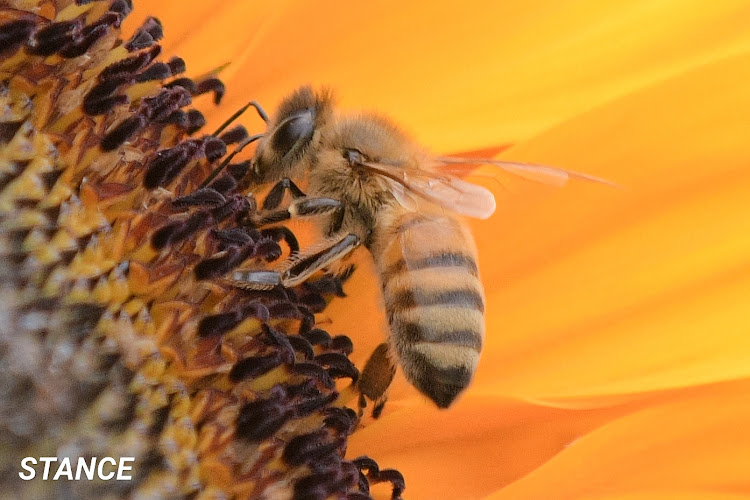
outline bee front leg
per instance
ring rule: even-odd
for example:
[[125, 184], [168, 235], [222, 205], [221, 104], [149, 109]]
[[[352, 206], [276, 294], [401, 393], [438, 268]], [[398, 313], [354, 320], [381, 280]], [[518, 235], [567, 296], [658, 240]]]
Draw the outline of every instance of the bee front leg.
[[283, 198], [285, 193], [289, 191], [293, 199], [303, 198], [307, 195], [293, 182], [288, 178], [283, 178], [271, 188], [263, 203], [262, 210], [273, 210], [279, 207]]
[[255, 290], [267, 290], [279, 285], [287, 287], [295, 287], [303, 282], [316, 272], [349, 254], [360, 245], [360, 240], [356, 235], [348, 234], [342, 237], [331, 239], [322, 247], [316, 246], [301, 253], [291, 256], [282, 266], [280, 271], [261, 271], [239, 270], [232, 273], [231, 280], [234, 285], [240, 288]]

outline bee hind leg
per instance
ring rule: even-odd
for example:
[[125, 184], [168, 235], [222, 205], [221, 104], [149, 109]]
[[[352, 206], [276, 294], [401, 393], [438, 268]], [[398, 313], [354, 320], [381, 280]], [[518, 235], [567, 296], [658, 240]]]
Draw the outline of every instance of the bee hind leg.
[[387, 391], [392, 382], [395, 375], [396, 368], [390, 353], [390, 346], [385, 342], [377, 346], [366, 363], [358, 382], [358, 388], [361, 395], [359, 403], [359, 409], [360, 415], [363, 413], [368, 399], [374, 402], [372, 414], [373, 418], [378, 418], [382, 412], [387, 399]]

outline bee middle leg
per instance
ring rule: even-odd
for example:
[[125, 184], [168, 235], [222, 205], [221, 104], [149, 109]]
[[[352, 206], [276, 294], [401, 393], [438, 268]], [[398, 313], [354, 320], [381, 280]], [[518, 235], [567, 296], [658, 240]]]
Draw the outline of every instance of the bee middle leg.
[[353, 234], [347, 234], [342, 237], [330, 238], [323, 247], [317, 246], [290, 257], [280, 271], [262, 271], [240, 270], [236, 271], [231, 275], [231, 279], [234, 284], [241, 288], [256, 290], [269, 289], [279, 285], [287, 287], [294, 287], [302, 283], [313, 274], [347, 255], [360, 245], [360, 238]]
[[342, 225], [344, 213], [344, 209], [343, 205], [340, 201], [329, 198], [301, 198], [293, 201], [287, 209], [282, 209], [266, 211], [264, 203], [264, 210], [254, 222], [258, 225], [262, 225], [275, 223], [294, 218], [305, 217], [326, 214], [331, 214], [332, 219], [329, 234], [333, 234], [338, 233]]
[[[263, 202], [262, 210], [259, 216], [254, 222], [258, 225], [270, 224], [294, 218], [311, 216], [321, 214], [331, 214], [332, 218], [328, 232], [329, 236], [338, 233], [342, 225], [344, 216], [344, 205], [339, 201], [334, 199], [321, 197], [313, 198], [308, 198], [302, 190], [292, 181], [288, 178], [284, 178], [273, 186]], [[293, 200], [289, 207], [285, 209], [278, 209], [285, 195], [288, 190]]]

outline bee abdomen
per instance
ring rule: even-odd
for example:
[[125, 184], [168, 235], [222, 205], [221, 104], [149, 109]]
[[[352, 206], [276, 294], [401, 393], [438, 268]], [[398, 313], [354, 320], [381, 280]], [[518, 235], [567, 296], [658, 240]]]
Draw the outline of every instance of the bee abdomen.
[[473, 348], [477, 351], [481, 350], [482, 342], [484, 302], [480, 290], [456, 289], [447, 291], [427, 292], [420, 290], [405, 290], [386, 296], [386, 308], [393, 333], [404, 342], [417, 345], [421, 343], [444, 344]]
[[400, 324], [396, 323], [391, 325], [399, 330], [404, 339], [414, 347], [418, 348], [422, 345], [449, 346], [455, 346], [467, 348], [480, 352], [482, 345], [481, 333], [470, 329], [442, 331], [433, 329], [416, 323], [412, 323]]
[[449, 299], [445, 302], [428, 304], [416, 302], [412, 307], [408, 307], [409, 302], [401, 302], [388, 309], [392, 340], [396, 352], [400, 359], [405, 374], [412, 384], [433, 400], [440, 407], [447, 407], [470, 382], [477, 365], [483, 342], [483, 300], [479, 293], [457, 293], [445, 292], [437, 295]]
[[467, 358], [464, 362], [442, 364], [437, 362], [442, 357], [436, 353], [425, 354], [416, 349], [406, 349], [400, 356], [403, 369], [407, 378], [413, 385], [434, 402], [440, 408], [448, 408], [461, 392], [468, 387], [472, 379], [478, 360], [478, 352], [472, 350], [473, 354], [463, 353], [463, 356]]
[[395, 236], [385, 244], [378, 260], [384, 299], [391, 332], [391, 344], [409, 381], [441, 407], [448, 407], [461, 391], [469, 385], [478, 362], [484, 335], [484, 294], [478, 275], [475, 246], [470, 233], [459, 221], [451, 217], [410, 213], [394, 221], [389, 233]]
[[478, 276], [478, 270], [476, 261], [473, 257], [459, 252], [444, 251], [436, 254], [407, 260], [404, 256], [387, 268], [384, 274], [389, 276], [400, 273], [406, 269], [415, 270], [434, 268], [444, 268], [459, 267], [463, 268], [473, 276]]
[[393, 293], [386, 305], [388, 309], [395, 313], [422, 306], [437, 306], [471, 308], [484, 313], [484, 301], [482, 295], [478, 290], [470, 288], [458, 288], [432, 292], [428, 292], [419, 289], [413, 290], [403, 290]]

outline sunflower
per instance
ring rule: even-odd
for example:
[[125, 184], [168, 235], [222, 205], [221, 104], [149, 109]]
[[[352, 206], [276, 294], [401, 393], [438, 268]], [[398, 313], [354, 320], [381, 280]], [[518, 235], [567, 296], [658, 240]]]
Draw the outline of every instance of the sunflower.
[[[743, 24], [750, 12], [746, 2], [549, 2], [406, 5], [392, 1], [374, 4], [235, 1], [195, 4], [142, 1], [124, 22], [128, 52], [113, 41], [128, 2], [14, 2], [2, 11], [3, 149], [3, 249], [25, 267], [3, 269], [3, 313], [18, 330], [3, 330], [1, 354], [12, 375], [3, 382], [4, 475], [14, 475], [18, 455], [136, 451], [144, 462], [136, 488], [90, 493], [269, 497], [357, 495], [399, 495], [406, 480], [405, 498], [643, 498], [728, 499], [750, 497], [749, 458], [750, 321], [746, 304], [750, 286], [750, 242], [748, 142], [750, 36]], [[430, 149], [441, 154], [502, 151], [499, 157], [584, 171], [619, 183], [621, 191], [578, 182], [561, 189], [515, 182], [510, 189], [476, 178], [498, 193], [499, 211], [491, 220], [473, 223], [487, 296], [487, 340], [473, 386], [447, 411], [436, 410], [398, 376], [383, 415], [360, 426], [340, 402], [331, 376], [352, 377], [385, 332], [367, 259], [343, 286], [327, 279], [289, 297], [239, 299], [213, 281], [232, 264], [216, 253], [239, 245], [207, 236], [228, 228], [215, 207], [229, 202], [243, 171], [239, 163], [222, 177], [227, 192], [199, 200], [188, 195], [245, 135], [237, 128], [197, 141], [192, 129], [215, 130], [249, 99], [271, 104], [304, 83], [334, 86], [343, 109], [376, 109], [388, 113]], [[100, 75], [116, 61], [153, 51], [162, 27], [148, 16], [157, 16], [165, 27], [161, 58], [154, 56], [114, 93]], [[272, 261], [285, 234], [266, 232], [243, 250]], [[187, 158], [180, 170], [155, 168], [165, 149]], [[78, 75], [53, 94], [62, 71]], [[22, 492], [32, 495], [52, 486], [30, 482]], [[262, 129], [262, 121], [242, 116], [246, 130]], [[320, 312], [314, 317], [289, 318], [290, 310]], [[203, 94], [222, 95], [221, 105], [214, 108]], [[86, 334], [71, 340], [63, 334], [72, 329]], [[290, 355], [304, 368], [289, 372]], [[180, 81], [184, 59], [191, 78]], [[26, 84], [7, 84], [20, 73]], [[76, 375], [74, 384], [54, 374]], [[252, 216], [255, 206], [236, 206]], [[62, 38], [70, 54], [58, 53]]]

